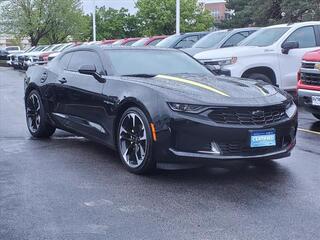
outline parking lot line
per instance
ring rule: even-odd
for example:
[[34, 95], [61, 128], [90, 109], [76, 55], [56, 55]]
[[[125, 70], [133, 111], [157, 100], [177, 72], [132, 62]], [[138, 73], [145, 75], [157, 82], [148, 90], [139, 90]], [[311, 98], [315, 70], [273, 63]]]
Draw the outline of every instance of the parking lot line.
[[320, 135], [320, 132], [318, 132], [310, 130], [299, 128], [298, 129], [298, 130], [303, 132], [310, 133], [318, 135]]

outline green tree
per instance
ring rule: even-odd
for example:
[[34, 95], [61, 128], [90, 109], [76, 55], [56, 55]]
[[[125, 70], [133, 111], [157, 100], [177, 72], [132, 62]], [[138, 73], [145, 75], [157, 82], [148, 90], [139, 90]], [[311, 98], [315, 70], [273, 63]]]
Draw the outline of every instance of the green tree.
[[[162, 34], [169, 35], [175, 33], [176, 4], [176, 0], [138, 0], [136, 3], [137, 15], [140, 20], [141, 27], [142, 31], [145, 35], [155, 35]], [[181, 0], [181, 32], [200, 31], [208, 30], [211, 27], [213, 27], [213, 18], [209, 11], [205, 10], [203, 6], [199, 4], [197, 0]]]
[[239, 27], [243, 27], [252, 25], [255, 26], [265, 26], [280, 23], [295, 22], [313, 20], [320, 20], [320, 0], [310, 0], [306, 1], [296, 0], [227, 0], [227, 8], [235, 10], [235, 16], [228, 20], [222, 22], [219, 26], [224, 28]]
[[12, 0], [2, 6], [2, 21], [5, 22], [5, 28], [7, 32], [20, 36], [26, 36], [30, 37], [31, 43], [33, 45], [37, 45], [40, 40], [44, 40], [50, 43], [54, 43], [64, 41], [67, 36], [77, 35], [85, 29], [85, 23], [82, 12], [80, 0]]
[[[97, 40], [122, 38], [140, 36], [138, 21], [136, 16], [129, 13], [127, 9], [123, 8], [118, 10], [111, 8], [106, 9], [105, 7], [101, 7], [96, 10], [96, 22], [97, 36]], [[92, 15], [91, 17], [90, 31], [92, 29]]]

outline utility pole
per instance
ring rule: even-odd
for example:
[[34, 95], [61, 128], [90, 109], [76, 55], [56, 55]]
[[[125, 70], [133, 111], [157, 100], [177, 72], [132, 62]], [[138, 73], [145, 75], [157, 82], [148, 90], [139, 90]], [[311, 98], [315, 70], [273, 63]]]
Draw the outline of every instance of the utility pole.
[[180, 34], [180, 0], [176, 0], [176, 34]]
[[96, 5], [95, 0], [93, 0], [93, 8], [94, 6], [93, 15], [93, 40], [95, 43], [96, 39]]

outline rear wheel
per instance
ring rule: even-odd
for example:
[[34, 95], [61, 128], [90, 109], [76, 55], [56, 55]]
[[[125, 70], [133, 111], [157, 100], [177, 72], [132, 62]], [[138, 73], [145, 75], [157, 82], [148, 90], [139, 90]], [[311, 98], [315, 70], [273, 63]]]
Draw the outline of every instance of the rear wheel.
[[313, 116], [320, 120], [320, 114], [313, 114]]
[[270, 84], [273, 84], [271, 79], [266, 75], [261, 73], [253, 73], [249, 75], [248, 78], [257, 80], [261, 80]]
[[152, 158], [152, 136], [149, 122], [144, 112], [138, 108], [132, 107], [125, 111], [122, 116], [119, 124], [117, 137], [118, 151], [121, 159], [126, 168], [131, 172], [137, 174], [143, 174], [149, 172], [155, 168], [155, 162]]
[[55, 131], [55, 128], [48, 123], [47, 119], [47, 115], [43, 106], [40, 95], [37, 90], [32, 90], [29, 94], [26, 100], [25, 107], [26, 105], [26, 117], [28, 129], [32, 136], [38, 138], [47, 138], [51, 136]]

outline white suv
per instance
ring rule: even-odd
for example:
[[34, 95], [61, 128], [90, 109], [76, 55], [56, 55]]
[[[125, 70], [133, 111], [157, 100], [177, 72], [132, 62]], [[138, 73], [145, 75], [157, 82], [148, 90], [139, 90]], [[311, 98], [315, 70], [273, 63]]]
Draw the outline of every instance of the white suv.
[[210, 65], [222, 70], [225, 75], [230, 75], [234, 77], [241, 77], [264, 80], [287, 90], [291, 90], [296, 88], [296, 77], [300, 67], [302, 58], [305, 53], [320, 48], [320, 21], [315, 22], [309, 22], [277, 25], [268, 27], [261, 29], [244, 40], [239, 46], [230, 48], [211, 50], [196, 54], [195, 57], [206, 65]]

